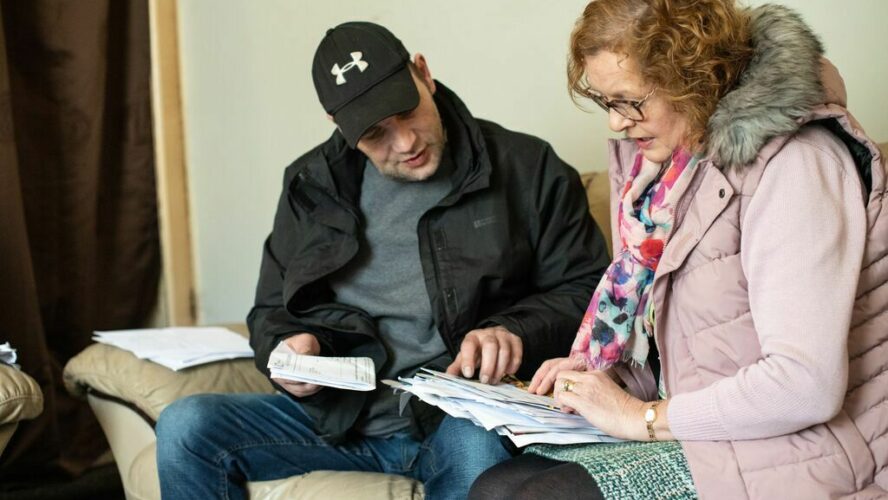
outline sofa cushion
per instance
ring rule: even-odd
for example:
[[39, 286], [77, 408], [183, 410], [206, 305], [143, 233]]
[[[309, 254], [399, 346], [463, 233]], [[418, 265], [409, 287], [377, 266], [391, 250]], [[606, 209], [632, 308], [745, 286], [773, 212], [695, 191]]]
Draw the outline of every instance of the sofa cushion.
[[82, 397], [89, 390], [94, 390], [133, 405], [149, 419], [155, 422], [163, 409], [170, 403], [185, 396], [204, 393], [271, 393], [275, 391], [266, 377], [256, 369], [251, 359], [226, 360], [185, 369], [177, 372], [149, 361], [139, 359], [130, 352], [105, 344], [93, 344], [70, 360], [64, 369], [64, 381], [69, 392]]
[[356, 499], [369, 500], [390, 500], [394, 499], [419, 500], [424, 496], [422, 483], [402, 476], [380, 473], [362, 472], [314, 471], [309, 473], [282, 480], [247, 483], [251, 500], [300, 500], [319, 499], [342, 500]]
[[[316, 471], [305, 474], [277, 480], [252, 482], [248, 483], [249, 496], [250, 500], [307, 500], [314, 499], [347, 500], [359, 498], [363, 500], [390, 500], [395, 499], [418, 500], [423, 498], [423, 488], [420, 482], [401, 476], [367, 472]], [[141, 451], [132, 463], [128, 476], [129, 494], [139, 500], [161, 498], [157, 479], [156, 446], [151, 444]]]

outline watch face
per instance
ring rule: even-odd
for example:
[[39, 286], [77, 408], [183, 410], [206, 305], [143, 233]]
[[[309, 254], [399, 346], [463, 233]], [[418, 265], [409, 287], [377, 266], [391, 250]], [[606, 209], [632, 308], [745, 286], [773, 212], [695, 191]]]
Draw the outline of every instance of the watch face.
[[656, 418], [656, 412], [654, 408], [649, 408], [645, 411], [644, 418], [646, 422], [653, 422]]

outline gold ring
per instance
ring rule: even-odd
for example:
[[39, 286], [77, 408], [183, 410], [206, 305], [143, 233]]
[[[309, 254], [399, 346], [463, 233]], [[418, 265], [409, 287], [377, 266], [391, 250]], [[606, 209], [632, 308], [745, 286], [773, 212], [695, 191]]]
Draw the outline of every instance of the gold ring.
[[568, 379], [564, 379], [562, 383], [562, 391], [565, 392], [572, 392], [574, 386], [575, 386], [576, 382], [572, 380]]

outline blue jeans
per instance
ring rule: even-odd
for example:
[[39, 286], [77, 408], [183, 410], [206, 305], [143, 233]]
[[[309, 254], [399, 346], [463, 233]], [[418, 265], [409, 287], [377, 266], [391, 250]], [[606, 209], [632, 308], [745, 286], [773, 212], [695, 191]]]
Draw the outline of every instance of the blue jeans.
[[224, 395], [209, 394], [188, 397], [177, 401], [163, 411], [156, 426], [158, 471], [163, 499], [222, 498], [246, 498], [245, 482], [278, 479], [317, 470], [364, 471], [399, 474], [423, 481], [427, 499], [464, 499], [475, 479], [485, 470], [510, 457], [495, 433], [486, 431], [467, 420], [446, 416], [436, 431], [420, 443], [405, 432], [386, 438], [370, 437], [336, 446], [326, 443], [314, 433], [310, 419], [298, 403], [285, 395], [233, 394]]

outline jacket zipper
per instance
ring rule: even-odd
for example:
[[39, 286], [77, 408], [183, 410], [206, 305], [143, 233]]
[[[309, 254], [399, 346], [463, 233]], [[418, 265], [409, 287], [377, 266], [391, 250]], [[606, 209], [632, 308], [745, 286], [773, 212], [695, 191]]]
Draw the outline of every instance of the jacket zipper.
[[[666, 371], [668, 363], [662, 347], [664, 342], [657, 340], [662, 337], [661, 329], [655, 327], [654, 338], [658, 351], [660, 359], [660, 374], [656, 374], [657, 378], [661, 378]], [[680, 200], [675, 211], [675, 221], [683, 220], [689, 209], [693, 196], [683, 196]], [[697, 166], [698, 171], [693, 174], [703, 176], [694, 188], [699, 189], [705, 179], [706, 172], [702, 168], [709, 166], [709, 160], [702, 160]], [[664, 241], [664, 248], [668, 243], [678, 229], [678, 225], [675, 225]], [[671, 393], [670, 385], [665, 377], [662, 382], [667, 398]], [[668, 289], [664, 291], [663, 305], [665, 305], [667, 298]], [[655, 308], [654, 315], [660, 316]], [[667, 278], [671, 279], [671, 275]], [[659, 386], [657, 390], [659, 394]], [[692, 184], [687, 187], [692, 187]]]
[[458, 350], [454, 348], [452, 336], [450, 335], [449, 324], [450, 319], [448, 309], [448, 303], [447, 290], [441, 289], [441, 275], [437, 252], [437, 243], [428, 223], [427, 218], [428, 213], [438, 207], [434, 207], [421, 216], [420, 221], [421, 231], [428, 239], [434, 275], [435, 284], [443, 297], [443, 311], [444, 317], [441, 325], [439, 325], [439, 334], [451, 354], [455, 357]]

